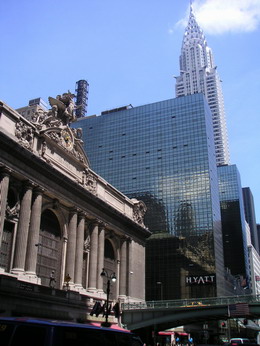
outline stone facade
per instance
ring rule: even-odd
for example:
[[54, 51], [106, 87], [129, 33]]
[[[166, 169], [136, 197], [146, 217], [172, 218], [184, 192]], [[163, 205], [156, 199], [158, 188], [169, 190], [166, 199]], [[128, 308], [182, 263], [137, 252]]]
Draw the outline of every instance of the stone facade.
[[[141, 301], [145, 299], [145, 242], [150, 233], [143, 223], [143, 218], [146, 208], [143, 202], [128, 198], [91, 170], [88, 160], [82, 148], [81, 131], [69, 128], [69, 124], [73, 119], [73, 107], [69, 93], [55, 98], [49, 98], [52, 110], [36, 112], [31, 122], [27, 120], [3, 102], [0, 102], [0, 249], [0, 281], [5, 283], [5, 289], [9, 278], [14, 286], [14, 280], [25, 285], [32, 285], [34, 292], [36, 287], [50, 287], [53, 291], [63, 290], [83, 296], [89, 310], [95, 301], [103, 302], [106, 298], [106, 281], [100, 275], [103, 267], [110, 277], [114, 272], [117, 278], [116, 283], [111, 285], [110, 301]], [[6, 302], [0, 299], [2, 312], [14, 313], [15, 307], [8, 309]], [[19, 302], [17, 295], [15, 300]]]

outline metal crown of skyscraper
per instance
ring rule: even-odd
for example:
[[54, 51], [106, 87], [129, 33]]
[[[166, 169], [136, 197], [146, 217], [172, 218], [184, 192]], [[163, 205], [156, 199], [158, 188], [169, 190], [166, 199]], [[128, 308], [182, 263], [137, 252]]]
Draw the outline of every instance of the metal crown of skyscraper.
[[227, 130], [226, 124], [223, 95], [222, 92], [221, 81], [216, 70], [217, 68], [214, 62], [212, 51], [208, 46], [204, 33], [196, 21], [191, 4], [190, 7], [190, 13], [188, 23], [184, 35], [181, 49], [180, 62], [180, 76], [176, 77], [176, 85], [175, 87], [176, 97], [184, 96], [197, 93], [203, 93], [207, 100], [212, 113], [212, 119], [213, 123], [216, 160], [217, 165], [229, 164], [229, 154]]

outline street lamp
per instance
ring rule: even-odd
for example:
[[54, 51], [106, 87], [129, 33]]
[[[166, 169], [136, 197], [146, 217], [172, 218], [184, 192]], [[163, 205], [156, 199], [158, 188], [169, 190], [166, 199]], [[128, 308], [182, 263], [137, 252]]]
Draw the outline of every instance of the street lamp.
[[157, 285], [160, 285], [160, 300], [163, 300], [163, 283], [160, 281], [158, 281], [157, 283], [156, 281]]
[[107, 287], [106, 292], [107, 296], [106, 303], [105, 317], [106, 319], [104, 323], [101, 325], [108, 327], [110, 326], [110, 323], [108, 321], [108, 307], [109, 303], [110, 285], [110, 278], [112, 282], [116, 282], [117, 279], [115, 273], [113, 273], [110, 275], [108, 274], [104, 268], [103, 268], [101, 273], [100, 276], [104, 278], [105, 276], [107, 279]]

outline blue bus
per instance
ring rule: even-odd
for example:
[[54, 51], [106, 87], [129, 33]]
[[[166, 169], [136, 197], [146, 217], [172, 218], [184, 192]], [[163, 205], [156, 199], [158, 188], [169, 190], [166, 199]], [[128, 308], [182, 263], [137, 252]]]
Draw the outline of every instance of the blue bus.
[[19, 346], [23, 345], [28, 346], [141, 346], [143, 345], [139, 337], [129, 331], [119, 330], [109, 328], [99, 327], [87, 324], [62, 321], [36, 319], [32, 318], [16, 317], [0, 317], [0, 346]]

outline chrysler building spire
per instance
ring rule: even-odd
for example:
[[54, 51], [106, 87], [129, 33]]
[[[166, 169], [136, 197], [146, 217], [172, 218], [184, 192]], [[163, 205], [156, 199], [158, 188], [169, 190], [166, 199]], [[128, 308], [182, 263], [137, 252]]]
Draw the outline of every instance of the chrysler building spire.
[[218, 75], [216, 69], [211, 48], [209, 48], [204, 34], [197, 22], [193, 12], [192, 1], [190, 1], [190, 11], [188, 23], [184, 35], [182, 43], [180, 59], [180, 75], [176, 79], [176, 85], [175, 87], [176, 97], [198, 93], [203, 93], [207, 100], [212, 113], [216, 159], [217, 165], [228, 164], [229, 162], [229, 155], [227, 133], [224, 106], [221, 83]]
[[192, 6], [193, 0], [190, 0], [190, 11], [191, 13], [193, 9]]

